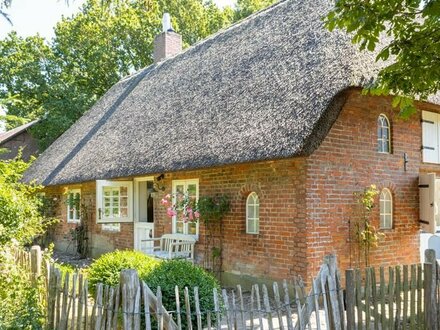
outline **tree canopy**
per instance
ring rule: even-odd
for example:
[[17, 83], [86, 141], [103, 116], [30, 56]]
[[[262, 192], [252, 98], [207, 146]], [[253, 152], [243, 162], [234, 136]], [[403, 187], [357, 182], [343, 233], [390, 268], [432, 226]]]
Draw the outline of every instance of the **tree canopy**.
[[170, 12], [173, 28], [182, 35], [185, 48], [242, 18], [276, 1], [274, 0], [239, 0], [235, 8], [220, 8], [211, 0], [87, 0], [80, 12], [71, 17], [65, 17], [56, 25], [54, 38], [48, 42], [38, 35], [24, 38], [13, 32], [0, 42], [0, 99], [15, 100], [11, 102], [3, 102], [7, 110], [9, 127], [16, 125], [11, 116], [22, 117], [28, 120], [40, 118], [40, 122], [32, 128], [32, 133], [39, 141], [41, 150], [49, 145], [68, 128], [114, 84], [123, 77], [152, 63], [153, 39], [161, 30], [161, 20], [164, 12]]
[[405, 116], [410, 115], [414, 110], [412, 100], [426, 100], [429, 95], [437, 93], [440, 88], [440, 1], [436, 0], [427, 1], [423, 0], [378, 0], [372, 1], [338, 0], [325, 19], [325, 23], [328, 29], [332, 30], [336, 28], [344, 30], [352, 35], [353, 42], [359, 45], [360, 50], [378, 51], [376, 61], [384, 61], [384, 68], [380, 71], [376, 80], [368, 89], [372, 94], [394, 94], [393, 106], [400, 106], [401, 114]]

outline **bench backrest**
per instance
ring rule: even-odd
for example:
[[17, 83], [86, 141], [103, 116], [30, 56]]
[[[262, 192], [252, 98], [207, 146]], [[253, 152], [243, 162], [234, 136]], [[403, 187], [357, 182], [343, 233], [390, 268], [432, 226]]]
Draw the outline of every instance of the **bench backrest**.
[[196, 241], [197, 240], [193, 237], [188, 235], [182, 234], [165, 234], [161, 236], [160, 246], [162, 251], [170, 251], [171, 242], [172, 243], [188, 243], [190, 244], [181, 245], [177, 246], [176, 249], [178, 251], [172, 251], [175, 252], [179, 251], [182, 252], [191, 252], [192, 248]]

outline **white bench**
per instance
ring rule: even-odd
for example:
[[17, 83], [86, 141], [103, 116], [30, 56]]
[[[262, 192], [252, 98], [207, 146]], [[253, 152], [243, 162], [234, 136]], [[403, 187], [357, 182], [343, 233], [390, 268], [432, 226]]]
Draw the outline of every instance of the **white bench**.
[[159, 241], [159, 245], [153, 247], [152, 251], [147, 253], [159, 259], [186, 259], [194, 262], [194, 249], [196, 241], [194, 237], [188, 235], [182, 234], [165, 234], [159, 238], [154, 238], [150, 239], [142, 240], [142, 242], [155, 242]]

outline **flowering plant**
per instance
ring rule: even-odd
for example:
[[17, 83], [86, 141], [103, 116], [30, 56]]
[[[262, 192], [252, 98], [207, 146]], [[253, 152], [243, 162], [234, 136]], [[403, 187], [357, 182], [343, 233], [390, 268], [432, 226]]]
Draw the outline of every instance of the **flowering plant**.
[[[164, 196], [161, 201], [162, 205], [167, 208], [167, 216], [171, 218], [175, 216], [179, 216], [181, 221], [185, 223], [190, 222], [196, 222], [200, 219], [200, 214], [198, 208], [197, 201], [193, 198], [192, 198], [187, 194], [177, 193], [175, 194], [168, 194]], [[174, 197], [175, 201], [173, 204], [173, 198]]]

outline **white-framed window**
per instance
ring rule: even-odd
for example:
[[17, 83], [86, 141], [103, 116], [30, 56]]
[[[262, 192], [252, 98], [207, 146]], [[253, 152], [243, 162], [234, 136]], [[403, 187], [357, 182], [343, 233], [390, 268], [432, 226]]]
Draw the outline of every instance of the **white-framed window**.
[[377, 132], [378, 152], [381, 153], [391, 153], [391, 138], [390, 123], [386, 115], [382, 114], [380, 114], [377, 121]]
[[[186, 195], [193, 200], [198, 201], [199, 197], [199, 179], [190, 179], [188, 180], [173, 180], [172, 185], [173, 204], [176, 204], [177, 198], [181, 198]], [[190, 221], [186, 222], [181, 219], [179, 213], [173, 217], [173, 233], [179, 233], [191, 235], [199, 235], [199, 222], [192, 222]]]
[[422, 161], [426, 163], [433, 163], [440, 164], [440, 154], [439, 150], [440, 140], [440, 114], [435, 113], [426, 111], [422, 111]]
[[258, 195], [254, 192], [251, 192], [248, 196], [246, 202], [246, 233], [251, 234], [258, 234], [259, 232], [259, 207], [260, 207]]
[[80, 221], [80, 214], [81, 190], [79, 189], [70, 189], [67, 193], [67, 201], [66, 199], [67, 207], [67, 222], [70, 223], [79, 223]]
[[108, 223], [133, 222], [133, 183], [130, 181], [117, 181], [97, 180], [97, 223]]
[[381, 191], [380, 196], [380, 228], [383, 229], [392, 229], [393, 225], [393, 200], [391, 191], [387, 188], [383, 188]]

